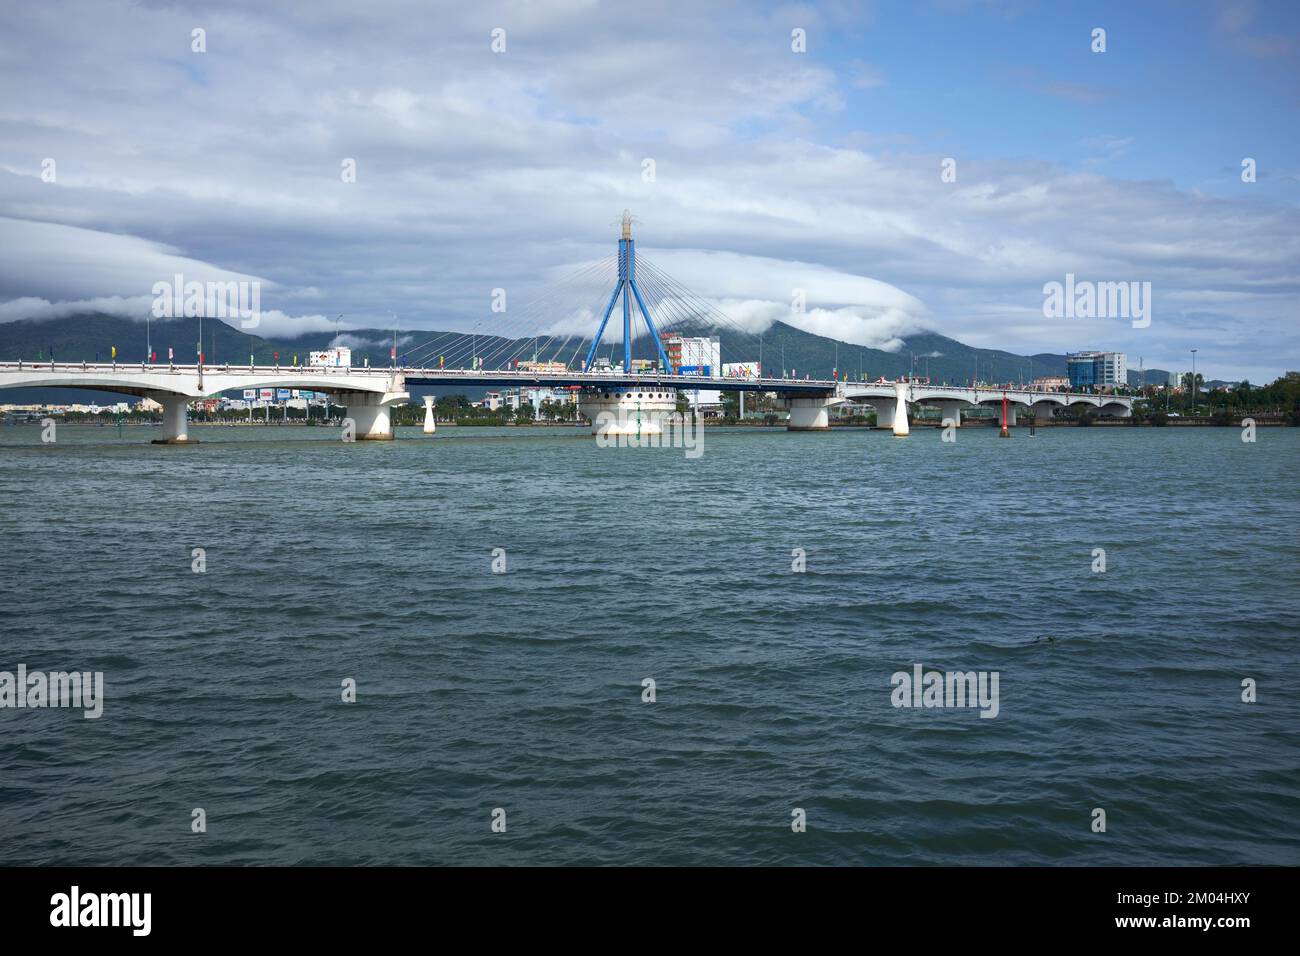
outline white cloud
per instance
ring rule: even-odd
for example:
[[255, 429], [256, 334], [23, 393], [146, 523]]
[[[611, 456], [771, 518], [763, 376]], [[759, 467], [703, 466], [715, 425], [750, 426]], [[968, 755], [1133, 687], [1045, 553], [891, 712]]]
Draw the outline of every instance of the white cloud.
[[[958, 183], [941, 183], [938, 160], [911, 131], [876, 129], [841, 106], [879, 98], [903, 84], [855, 94], [852, 85], [881, 79], [871, 66], [789, 53], [789, 17], [798, 12], [814, 41], [844, 27], [835, 7], [771, 11], [690, 3], [636, 6], [574, 2], [376, 9], [342, 0], [323, 0], [291, 10], [249, 4], [204, 10], [210, 54], [187, 53], [194, 14], [183, 6], [30, 4], [16, 7], [6, 23], [0, 111], [0, 318], [106, 300], [105, 311], [123, 310], [176, 270], [198, 279], [260, 279], [265, 331], [383, 327], [394, 310], [404, 326], [589, 334], [604, 303], [596, 286], [556, 307], [523, 311], [555, 265], [606, 256], [614, 248], [618, 212], [631, 206], [645, 256], [745, 323], [785, 317], [794, 287], [807, 288], [806, 328], [863, 343], [889, 344], [923, 326], [970, 342], [1026, 352], [1113, 346], [1170, 363], [1186, 348], [1221, 345], [1224, 365], [1263, 379], [1297, 350], [1300, 214], [1259, 190], [1241, 200], [1210, 199], [1162, 182], [1132, 182], [1031, 161], [960, 158]], [[1152, 281], [1157, 305], [1152, 328], [1046, 321], [1040, 314], [1042, 284], [1068, 272], [1097, 281]], [[1020, 83], [1069, 99], [1094, 101], [1106, 91], [1058, 86], [1031, 72]], [[1109, 157], [1148, 145], [1098, 133], [1093, 146]], [[490, 54], [485, 22], [509, 25], [509, 53]], [[512, 312], [493, 317], [485, 304], [497, 286], [510, 290]], [[59, 160], [58, 183], [40, 181], [40, 156]], [[345, 185], [338, 174], [344, 156], [357, 159], [358, 182]], [[640, 179], [646, 157], [656, 159], [656, 182]]]
[[[356, 349], [369, 348], [391, 348], [395, 341], [391, 338], [384, 339], [354, 335], [349, 333], [341, 333], [333, 338], [329, 343], [329, 347], [344, 347]], [[399, 335], [396, 340], [396, 345], [400, 348], [411, 343], [415, 339], [410, 335]]]
[[40, 297], [28, 296], [0, 303], [0, 323], [24, 320], [45, 320], [63, 318], [77, 314], [94, 313], [114, 315], [143, 321], [148, 313], [152, 302], [152, 297], [125, 298], [118, 296], [97, 297], [92, 299], [49, 301]]
[[[71, 301], [102, 297], [134, 303], [144, 296], [151, 297], [155, 282], [172, 280], [179, 273], [188, 281], [258, 281], [268, 288], [274, 284], [254, 276], [228, 270], [182, 255], [169, 246], [133, 236], [49, 222], [0, 217], [0, 234], [4, 239], [4, 254], [0, 258], [0, 292], [22, 289], [26, 296], [50, 300]], [[131, 314], [114, 307], [115, 314]], [[143, 320], [143, 311], [135, 314]]]

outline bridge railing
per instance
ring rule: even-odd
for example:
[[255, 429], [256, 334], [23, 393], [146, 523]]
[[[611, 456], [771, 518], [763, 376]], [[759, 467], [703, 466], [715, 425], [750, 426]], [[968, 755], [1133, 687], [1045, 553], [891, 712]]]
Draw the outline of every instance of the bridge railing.
[[389, 367], [377, 367], [266, 365], [232, 363], [178, 364], [174, 363], [124, 362], [68, 362], [19, 360], [15, 361], [0, 361], [0, 370], [13, 371], [46, 371], [120, 374], [134, 372], [180, 374], [196, 374], [201, 370], [205, 372], [238, 374], [242, 373], [305, 374], [362, 374], [391, 375], [394, 370]]
[[[897, 381], [856, 382], [843, 380], [821, 380], [789, 378], [706, 377], [702, 376], [657, 374], [653, 372], [625, 375], [603, 371], [571, 371], [542, 373], [532, 370], [367, 366], [265, 365], [235, 363], [191, 364], [136, 362], [71, 362], [18, 360], [0, 362], [0, 371], [58, 372], [92, 374], [196, 374], [200, 372], [230, 374], [317, 376], [354, 376], [374, 377], [400, 374], [416, 378], [426, 378], [495, 380], [504, 383], [561, 381], [595, 386], [658, 385], [683, 389], [728, 389], [741, 381], [763, 391], [821, 389], [842, 394], [846, 390], [878, 388], [893, 390]], [[908, 382], [915, 390], [950, 392], [969, 396], [975, 402], [1000, 400], [1003, 394], [1029, 397], [1107, 399], [1121, 404], [1132, 401], [1132, 396], [1097, 393], [1065, 392], [1012, 387], [939, 385]]]

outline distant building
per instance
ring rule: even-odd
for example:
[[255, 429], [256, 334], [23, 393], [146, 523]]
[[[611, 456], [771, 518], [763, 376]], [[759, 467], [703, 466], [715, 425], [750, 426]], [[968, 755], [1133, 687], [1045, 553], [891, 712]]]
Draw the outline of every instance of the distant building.
[[159, 412], [163, 410], [162, 404], [148, 397], [142, 397], [135, 407], [138, 412]]
[[532, 406], [536, 414], [540, 415], [543, 403], [548, 402], [555, 404], [577, 404], [577, 392], [568, 388], [536, 387], [528, 387], [522, 390], [523, 400]]
[[520, 394], [518, 389], [508, 389], [500, 391], [488, 391], [480, 406], [491, 411], [497, 411], [507, 408], [513, 410], [518, 410], [520, 403]]
[[[706, 378], [721, 378], [722, 372], [720, 341], [718, 337], [688, 337], [670, 331], [662, 341], [668, 360], [678, 374]], [[683, 389], [691, 405], [721, 405], [721, 392], [716, 389]]]
[[1103, 386], [1127, 385], [1127, 366], [1125, 353], [1089, 351], [1077, 353], [1067, 353], [1067, 376], [1070, 387]]
[[520, 371], [530, 371], [547, 374], [560, 374], [567, 371], [567, 366], [564, 362], [528, 360], [521, 360], [516, 362], [516, 369]]
[[1030, 385], [1030, 388], [1036, 390], [1055, 390], [1068, 388], [1071, 383], [1069, 378], [1065, 376], [1053, 377], [1052, 376], [1036, 378]]

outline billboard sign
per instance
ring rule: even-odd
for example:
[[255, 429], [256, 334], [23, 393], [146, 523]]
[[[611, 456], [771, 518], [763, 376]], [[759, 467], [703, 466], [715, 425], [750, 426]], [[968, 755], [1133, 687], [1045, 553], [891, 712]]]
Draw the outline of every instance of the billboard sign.
[[337, 347], [325, 350], [309, 352], [309, 365], [313, 367], [351, 367], [351, 349], [347, 347]]
[[726, 363], [722, 364], [722, 373], [724, 378], [733, 378], [756, 379], [760, 377], [760, 364], [756, 362]]

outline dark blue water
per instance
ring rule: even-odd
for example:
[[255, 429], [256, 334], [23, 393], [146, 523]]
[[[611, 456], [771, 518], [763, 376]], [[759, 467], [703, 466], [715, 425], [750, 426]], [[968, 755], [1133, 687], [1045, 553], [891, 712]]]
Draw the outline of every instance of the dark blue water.
[[[0, 670], [103, 670], [107, 689], [102, 719], [66, 710], [0, 710], [0, 863], [1029, 864], [1300, 863], [1300, 754], [1296, 700], [1300, 587], [1300, 430], [1263, 428], [1252, 445], [1235, 429], [1053, 428], [1000, 441], [993, 430], [965, 428], [954, 445], [918, 428], [907, 440], [876, 432], [709, 431], [701, 459], [668, 449], [602, 449], [579, 430], [447, 429], [430, 441], [413, 429], [391, 444], [341, 444], [322, 429], [195, 428], [199, 447], [150, 447], [151, 430], [61, 427], [57, 445], [41, 446], [37, 427], [0, 430]], [[998, 671], [1001, 711], [893, 708], [890, 676], [919, 662], [929, 669]], [[190, 833], [193, 808], [206, 810], [208, 833]], [[1258, 702], [1241, 702], [1242, 679], [1258, 681]], [[492, 549], [506, 549], [507, 573], [491, 573]], [[193, 547], [206, 549], [207, 573], [191, 572]], [[807, 810], [807, 833], [791, 832], [794, 807]], [[343, 679], [357, 680], [357, 703], [341, 702]], [[792, 549], [806, 549], [807, 572], [792, 573]], [[1106, 810], [1107, 832], [1092, 833], [1093, 808]], [[657, 701], [642, 702], [642, 679], [657, 681]], [[1093, 548], [1106, 549], [1107, 571], [1093, 573]], [[489, 828], [496, 807], [506, 810], [506, 833]]]

